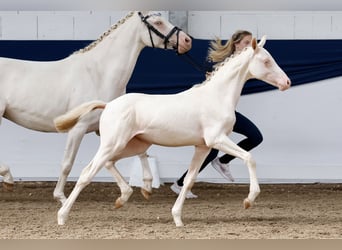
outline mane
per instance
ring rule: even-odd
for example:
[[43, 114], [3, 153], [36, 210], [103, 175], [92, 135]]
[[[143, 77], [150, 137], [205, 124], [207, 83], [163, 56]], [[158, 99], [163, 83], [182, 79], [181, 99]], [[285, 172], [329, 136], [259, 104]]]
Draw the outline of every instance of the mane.
[[121, 25], [126, 22], [126, 20], [133, 16], [135, 12], [129, 12], [125, 17], [120, 20], [115, 24], [113, 25], [96, 40], [91, 43], [87, 46], [79, 50], [74, 52], [73, 54], [77, 54], [84, 53], [88, 51], [89, 51], [95, 47], [106, 37], [115, 30]]
[[208, 77], [201, 83], [196, 84], [192, 87], [199, 87], [204, 85], [211, 81], [212, 78], [220, 69], [221, 68], [229, 62], [234, 58], [239, 56], [242, 52], [247, 50], [247, 47], [237, 54], [233, 54], [230, 56], [226, 58], [222, 62], [218, 63], [214, 66], [214, 69]]

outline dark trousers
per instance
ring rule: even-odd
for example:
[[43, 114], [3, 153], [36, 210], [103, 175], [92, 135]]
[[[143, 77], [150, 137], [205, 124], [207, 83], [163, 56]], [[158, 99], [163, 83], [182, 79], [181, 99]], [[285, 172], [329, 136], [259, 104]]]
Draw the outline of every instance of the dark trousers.
[[[232, 131], [246, 136], [246, 138], [240, 141], [237, 145], [244, 149], [244, 150], [249, 151], [257, 146], [262, 142], [263, 138], [261, 132], [253, 122], [235, 110], [236, 120]], [[201, 166], [199, 172], [200, 172], [213, 160], [217, 157], [219, 151], [215, 149], [211, 149], [210, 153], [208, 155]], [[226, 154], [219, 158], [221, 163], [228, 163], [236, 157]], [[186, 171], [181, 178], [177, 180], [178, 185], [183, 186], [184, 179], [188, 171]]]

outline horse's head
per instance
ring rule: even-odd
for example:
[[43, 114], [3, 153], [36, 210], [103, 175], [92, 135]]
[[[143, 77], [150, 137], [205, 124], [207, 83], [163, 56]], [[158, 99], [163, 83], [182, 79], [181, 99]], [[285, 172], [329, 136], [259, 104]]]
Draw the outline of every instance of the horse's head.
[[142, 22], [144, 23], [148, 31], [143, 33], [144, 34], [142, 39], [145, 44], [149, 46], [167, 49], [176, 49], [177, 53], [182, 54], [186, 52], [191, 49], [192, 44], [192, 40], [187, 34], [177, 27], [173, 25], [162, 17], [160, 13], [152, 12], [148, 12], [144, 13], [142, 12], [138, 12]]
[[249, 64], [249, 73], [251, 74], [251, 78], [255, 78], [266, 82], [272, 85], [277, 87], [281, 90], [286, 90], [291, 86], [291, 82], [285, 72], [281, 69], [267, 50], [263, 48], [266, 41], [266, 37], [264, 35], [258, 45], [255, 38], [252, 39], [252, 47], [254, 51], [253, 57]]

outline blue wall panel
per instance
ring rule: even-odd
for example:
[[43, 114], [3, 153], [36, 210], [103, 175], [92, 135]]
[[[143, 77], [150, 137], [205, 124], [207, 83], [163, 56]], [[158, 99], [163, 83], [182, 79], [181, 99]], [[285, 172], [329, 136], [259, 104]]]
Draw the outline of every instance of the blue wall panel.
[[[176, 93], [189, 88], [194, 84], [204, 81], [205, 70], [210, 70], [211, 66], [206, 60], [208, 46], [209, 40], [193, 39], [193, 47], [188, 54], [193, 61], [189, 62], [189, 57], [185, 55], [178, 56], [174, 51], [162, 51], [161, 49], [145, 48], [141, 53], [138, 59], [137, 64], [127, 88], [127, 92], [140, 92], [153, 94], [157, 93], [159, 94]], [[309, 83], [342, 75], [342, 40], [270, 40], [266, 42], [265, 48], [271, 53], [278, 63], [288, 75], [292, 81], [293, 86], [306, 83]], [[84, 47], [92, 41], [64, 41], [0, 41], [0, 56], [28, 60], [48, 61], [61, 59], [68, 56], [77, 50]], [[244, 87], [243, 94], [259, 92], [274, 89], [273, 87], [256, 80], [252, 80]]]

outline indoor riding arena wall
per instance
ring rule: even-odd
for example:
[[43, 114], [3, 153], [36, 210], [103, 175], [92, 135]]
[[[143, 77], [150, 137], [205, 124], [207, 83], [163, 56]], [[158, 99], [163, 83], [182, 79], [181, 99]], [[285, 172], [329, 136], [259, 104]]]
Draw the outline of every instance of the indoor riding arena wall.
[[[55, 201], [52, 194], [60, 169], [66, 141], [66, 134], [36, 132], [20, 127], [2, 118], [0, 130], [1, 161], [9, 165], [16, 182], [13, 193], [0, 188], [1, 215], [0, 230], [0, 239], [297, 239], [334, 239], [342, 237], [342, 202], [340, 198], [342, 189], [342, 121], [340, 108], [342, 104], [342, 11], [162, 11], [162, 14], [178, 25], [193, 37], [193, 49], [188, 53], [202, 70], [206, 67], [205, 59], [209, 42], [217, 36], [225, 40], [237, 29], [249, 29], [258, 39], [267, 34], [266, 48], [292, 80], [292, 88], [283, 93], [257, 81], [249, 81], [244, 89], [237, 110], [251, 119], [260, 129], [264, 138], [263, 143], [252, 152], [257, 164], [257, 174], [261, 183], [261, 193], [252, 209], [243, 210], [242, 202], [248, 192], [248, 169], [240, 159], [231, 162], [232, 173], [237, 183], [228, 183], [210, 166], [200, 173], [192, 191], [200, 197], [185, 201], [183, 216], [185, 228], [176, 228], [172, 220], [171, 209], [177, 197], [168, 187], [187, 169], [193, 153], [193, 147], [171, 148], [152, 146], [148, 152], [156, 186], [149, 202], [143, 199], [137, 186], [128, 203], [121, 209], [114, 209], [114, 201], [119, 195], [119, 189], [105, 169], [98, 173], [95, 180], [79, 195], [66, 226], [57, 226], [56, 214], [61, 205]], [[60, 59], [85, 46], [97, 38], [113, 24], [126, 15], [126, 11], [0, 11], [0, 56], [43, 61]], [[142, 51], [128, 86], [128, 92], [138, 92], [156, 94], [176, 93], [204, 80], [204, 72], [190, 64], [187, 56], [179, 56], [172, 52], [147, 48]], [[84, 137], [66, 188], [66, 195], [70, 193], [81, 171], [93, 157], [99, 145], [99, 137], [93, 133]], [[117, 167], [127, 180], [138, 179], [142, 176], [138, 159], [134, 157], [120, 161]], [[232, 134], [234, 142], [242, 138], [238, 135]]]
[[[252, 151], [257, 163], [258, 175], [262, 182], [339, 182], [342, 178], [342, 135], [340, 131], [342, 120], [338, 114], [342, 103], [341, 95], [341, 86], [342, 11], [299, 11], [295, 12], [245, 11], [186, 11], [182, 18], [181, 27], [194, 38], [193, 48], [189, 53], [198, 65], [204, 66], [209, 41], [216, 37], [227, 39], [236, 29], [248, 29], [258, 38], [266, 34], [268, 39], [265, 46], [292, 80], [293, 87], [285, 92], [279, 92], [262, 83], [257, 82], [247, 83], [237, 109], [255, 122], [263, 134], [264, 140], [262, 144]], [[0, 11], [0, 56], [32, 60], [55, 60], [65, 57], [96, 39], [113, 24], [127, 13], [123, 11], [17, 11]], [[57, 180], [66, 140], [65, 134], [46, 134], [25, 129], [3, 119], [0, 132], [2, 153], [1, 161], [9, 165], [16, 180]], [[145, 48], [140, 56], [128, 88], [128, 92], [159, 93], [176, 93], [204, 80], [204, 73], [188, 62], [186, 56], [178, 56], [172, 52], [149, 48]], [[153, 146], [148, 151], [154, 169], [161, 182], [171, 182], [187, 169], [193, 153], [193, 147], [169, 148]], [[83, 141], [70, 177], [74, 179], [78, 177], [81, 170], [93, 156], [99, 144], [99, 138], [94, 134], [88, 134]], [[132, 171], [140, 171], [139, 163], [134, 157], [120, 161], [117, 166], [128, 180]], [[248, 182], [248, 171], [241, 160], [237, 159], [231, 163], [233, 174], [238, 182]], [[225, 182], [213, 168], [207, 167], [198, 177], [198, 181]], [[111, 181], [112, 179], [106, 171], [102, 171], [96, 176], [96, 180]], [[162, 11], [163, 16], [175, 19], [170, 21], [177, 23], [177, 12]], [[236, 140], [242, 139], [233, 133], [232, 138]]]

